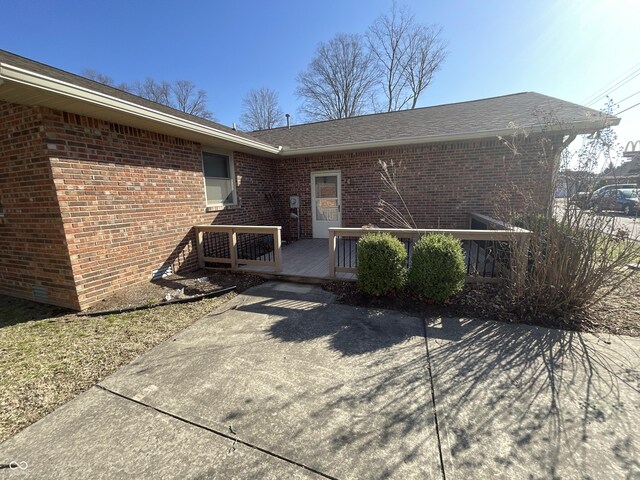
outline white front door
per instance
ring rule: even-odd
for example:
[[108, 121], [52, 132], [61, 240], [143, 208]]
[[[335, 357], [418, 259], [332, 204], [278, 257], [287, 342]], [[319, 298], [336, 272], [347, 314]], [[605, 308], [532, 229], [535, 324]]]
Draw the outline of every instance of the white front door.
[[313, 235], [314, 238], [328, 238], [328, 229], [331, 227], [341, 227], [341, 176], [340, 171], [332, 171], [330, 172], [311, 172], [312, 221]]

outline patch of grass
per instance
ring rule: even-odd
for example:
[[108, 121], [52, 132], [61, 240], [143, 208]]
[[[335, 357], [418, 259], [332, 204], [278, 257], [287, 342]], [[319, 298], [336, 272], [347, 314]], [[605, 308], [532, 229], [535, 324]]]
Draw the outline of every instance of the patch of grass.
[[154, 346], [164, 341], [193, 323], [218, 306], [236, 295], [231, 293], [221, 297], [203, 300], [199, 302], [161, 306], [152, 309], [102, 317], [81, 317], [58, 308], [0, 295], [0, 443], [41, 418]]
[[[621, 255], [625, 254], [629, 256], [630, 262], [628, 263], [640, 263], [640, 243], [633, 240], [623, 239], [613, 242], [612, 246], [610, 249], [610, 256], [615, 259]], [[601, 247], [598, 248], [602, 251]]]

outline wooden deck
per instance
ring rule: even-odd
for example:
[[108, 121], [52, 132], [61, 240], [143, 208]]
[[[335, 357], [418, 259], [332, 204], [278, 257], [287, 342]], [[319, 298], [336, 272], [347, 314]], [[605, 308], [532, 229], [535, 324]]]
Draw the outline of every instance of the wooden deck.
[[[356, 273], [335, 271], [335, 278], [331, 277], [329, 270], [329, 245], [327, 239], [304, 239], [282, 246], [282, 268], [281, 272], [275, 272], [272, 266], [254, 264], [239, 266], [240, 270], [257, 273], [271, 278], [279, 278], [294, 281], [318, 283], [336, 279], [340, 280], [357, 281]], [[463, 246], [465, 261], [468, 271], [467, 281], [494, 281], [498, 279], [493, 276], [494, 263], [485, 264], [485, 250], [477, 245], [469, 251], [469, 242], [463, 242]], [[354, 240], [337, 239], [335, 259], [337, 265], [341, 265], [347, 269], [355, 269], [357, 253]], [[268, 256], [256, 258], [257, 261], [268, 261]], [[481, 266], [480, 271], [474, 274], [474, 266]]]
[[500, 281], [501, 275], [512, 270], [523, 271], [527, 264], [527, 255], [530, 232], [510, 226], [480, 214], [471, 213], [471, 229], [452, 230], [447, 229], [329, 228], [329, 239], [309, 239], [296, 241], [287, 245], [281, 245], [281, 226], [223, 225], [196, 225], [198, 261], [201, 268], [226, 268], [256, 273], [265, 276], [293, 281], [320, 283], [335, 279], [356, 281], [357, 265], [357, 242], [359, 238], [373, 232], [383, 232], [396, 237], [404, 244], [408, 255], [408, 268], [411, 264], [412, 246], [422, 235], [433, 233], [444, 233], [461, 241], [467, 270], [467, 281]]
[[[324, 281], [334, 280], [329, 275], [329, 247], [327, 239], [307, 239], [295, 241], [282, 247], [282, 270], [279, 272], [274, 272], [272, 268], [266, 266], [246, 265], [240, 267], [240, 270], [264, 274], [276, 278], [299, 279], [303, 281], [307, 280]], [[342, 280], [356, 280], [356, 275], [352, 273], [338, 273], [335, 278]]]

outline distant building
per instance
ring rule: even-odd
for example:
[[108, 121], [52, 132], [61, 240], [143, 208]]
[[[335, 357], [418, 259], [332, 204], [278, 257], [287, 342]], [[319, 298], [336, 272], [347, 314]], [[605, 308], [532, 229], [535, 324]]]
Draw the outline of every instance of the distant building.
[[565, 170], [559, 172], [555, 182], [555, 198], [563, 198], [570, 197], [581, 191], [587, 191], [592, 190], [596, 178], [592, 172], [577, 170]]
[[619, 166], [608, 172], [606, 172], [603, 178], [607, 184], [618, 183], [635, 183], [640, 185], [640, 140], [633, 142], [631, 141], [627, 143], [623, 156], [627, 160]]

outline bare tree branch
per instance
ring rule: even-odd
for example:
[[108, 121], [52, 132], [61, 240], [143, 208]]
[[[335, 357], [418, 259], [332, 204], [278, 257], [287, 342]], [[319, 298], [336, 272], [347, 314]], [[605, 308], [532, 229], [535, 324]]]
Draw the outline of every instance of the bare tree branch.
[[114, 86], [114, 82], [113, 78], [107, 75], [101, 73], [95, 70], [87, 68], [82, 71], [83, 76], [99, 83], [110, 86]]
[[196, 90], [195, 84], [188, 80], [176, 80], [170, 87], [174, 96], [175, 104], [175, 108], [189, 114], [204, 118], [212, 118], [212, 113], [207, 110], [207, 93], [203, 90]]
[[112, 77], [109, 76], [92, 69], [85, 69], [81, 72], [83, 76], [89, 79], [105, 85], [113, 87], [125, 91], [131, 91], [131, 87], [125, 83], [121, 83], [116, 85]]
[[144, 82], [135, 82], [133, 86], [133, 91], [135, 94], [152, 101], [165, 105], [174, 107], [171, 101], [171, 88], [169, 83], [165, 81], [158, 82], [151, 78], [147, 77]]
[[410, 60], [407, 70], [408, 80], [411, 91], [411, 109], [415, 108], [418, 100], [423, 91], [429, 86], [433, 78], [434, 73], [439, 70], [447, 56], [446, 44], [441, 38], [441, 28], [432, 26], [419, 26], [411, 37], [409, 44], [411, 53], [409, 56]]
[[123, 83], [116, 85], [113, 79], [108, 76], [91, 69], [85, 69], [82, 73], [85, 77], [100, 83], [133, 93], [148, 100], [177, 109], [186, 113], [194, 115], [202, 118], [213, 119], [213, 115], [207, 108], [207, 93], [203, 90], [197, 90], [195, 85], [190, 80], [178, 80], [172, 83], [163, 80], [158, 81], [148, 76], [143, 82], [137, 81], [130, 85]]
[[371, 110], [371, 95], [377, 79], [373, 56], [367, 50], [362, 37], [358, 35], [337, 34], [329, 43], [320, 43], [316, 51], [316, 55], [306, 70], [298, 76], [298, 87], [296, 92], [304, 101], [300, 110], [309, 120], [325, 120], [352, 117]]
[[253, 89], [249, 91], [243, 101], [243, 111], [241, 115], [241, 122], [244, 129], [252, 131], [270, 129], [282, 125], [283, 113], [278, 102], [278, 95], [275, 91], [265, 87], [258, 89]]
[[392, 111], [415, 107], [422, 92], [429, 86], [434, 74], [441, 66], [447, 56], [446, 43], [440, 38], [441, 32], [440, 27], [417, 24], [414, 15], [407, 7], [399, 8], [394, 1], [390, 12], [377, 18], [366, 33], [369, 47], [376, 61], [380, 75], [387, 111]]

